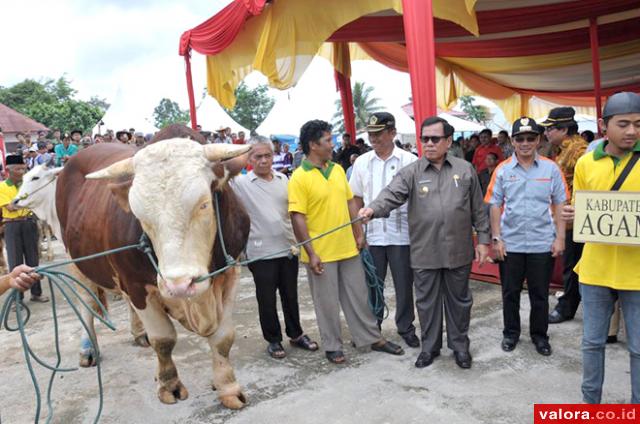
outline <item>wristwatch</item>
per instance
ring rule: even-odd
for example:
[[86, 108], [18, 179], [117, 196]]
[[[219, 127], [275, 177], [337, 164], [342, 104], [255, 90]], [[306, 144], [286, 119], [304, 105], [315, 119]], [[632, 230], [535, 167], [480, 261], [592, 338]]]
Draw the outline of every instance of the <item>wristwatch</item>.
[[501, 238], [497, 236], [493, 236], [492, 238], [492, 242], [495, 243], [502, 241], [502, 239]]

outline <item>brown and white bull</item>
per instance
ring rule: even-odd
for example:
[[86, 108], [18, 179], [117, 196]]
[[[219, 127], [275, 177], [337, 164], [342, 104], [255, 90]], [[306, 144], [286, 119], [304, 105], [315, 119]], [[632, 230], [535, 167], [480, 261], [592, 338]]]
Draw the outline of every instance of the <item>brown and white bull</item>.
[[56, 203], [64, 242], [72, 258], [138, 243], [143, 230], [148, 235], [156, 255], [160, 274], [156, 273], [150, 261], [142, 252], [131, 250], [76, 264], [79, 272], [87, 279], [106, 289], [122, 293], [134, 307], [142, 321], [158, 360], [157, 374], [158, 396], [163, 403], [174, 403], [187, 398], [188, 392], [180, 380], [171, 354], [176, 342], [176, 332], [170, 317], [176, 319], [188, 330], [207, 338], [212, 353], [213, 371], [213, 386], [223, 404], [230, 408], [242, 408], [246, 400], [236, 379], [228, 357], [234, 338], [232, 315], [238, 271], [232, 268], [214, 278], [196, 283], [197, 278], [225, 264], [218, 239], [212, 192], [219, 191], [222, 230], [228, 253], [237, 258], [246, 244], [249, 228], [248, 216], [226, 183], [230, 172], [219, 161], [247, 152], [250, 147], [221, 144], [203, 145], [187, 139], [169, 139], [150, 145], [139, 151], [123, 144], [101, 144], [82, 151], [68, 162], [58, 177]]

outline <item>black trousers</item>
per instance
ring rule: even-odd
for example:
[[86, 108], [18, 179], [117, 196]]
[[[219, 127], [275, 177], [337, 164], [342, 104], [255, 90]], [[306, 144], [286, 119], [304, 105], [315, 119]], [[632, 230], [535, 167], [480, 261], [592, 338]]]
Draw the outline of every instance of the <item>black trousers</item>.
[[[35, 220], [31, 219], [23, 221], [9, 221], [5, 223], [5, 242], [7, 254], [9, 270], [12, 270], [16, 265], [25, 264], [32, 267], [36, 267], [39, 263], [38, 248], [38, 229]], [[40, 296], [42, 293], [41, 283], [37, 282], [31, 286], [31, 292], [32, 296]], [[22, 292], [20, 297], [23, 298]]]
[[548, 302], [549, 286], [553, 268], [554, 260], [550, 252], [529, 254], [508, 252], [505, 260], [499, 263], [500, 275], [502, 287], [504, 328], [503, 333], [504, 337], [518, 341], [521, 332], [520, 319], [520, 295], [526, 278], [531, 309], [530, 314], [530, 336], [533, 341], [542, 340], [549, 340], [547, 335], [549, 306]]
[[559, 298], [555, 309], [561, 315], [566, 318], [573, 318], [581, 301], [578, 276], [573, 270], [581, 257], [584, 245], [583, 243], [574, 242], [573, 237], [573, 230], [566, 230], [565, 239], [565, 250], [563, 256], [563, 278], [564, 294]]
[[281, 328], [277, 312], [276, 297], [276, 291], [279, 291], [284, 318], [286, 335], [293, 340], [303, 334], [300, 322], [297, 287], [298, 267], [298, 258], [284, 257], [253, 262], [248, 266], [253, 276], [256, 289], [256, 296], [258, 303], [260, 323], [264, 339], [269, 343], [282, 342]]
[[[378, 278], [384, 281], [387, 274], [387, 268], [390, 267], [396, 296], [396, 309], [395, 318], [398, 334], [404, 336], [415, 335], [416, 329], [414, 325], [415, 315], [413, 292], [413, 272], [410, 261], [410, 250], [408, 245], [392, 245], [390, 246], [369, 246], [369, 250], [372, 256]], [[384, 310], [381, 310], [377, 316], [378, 324], [381, 324], [384, 317]], [[374, 298], [376, 293], [369, 293], [370, 298]], [[370, 288], [370, 292], [375, 290]]]

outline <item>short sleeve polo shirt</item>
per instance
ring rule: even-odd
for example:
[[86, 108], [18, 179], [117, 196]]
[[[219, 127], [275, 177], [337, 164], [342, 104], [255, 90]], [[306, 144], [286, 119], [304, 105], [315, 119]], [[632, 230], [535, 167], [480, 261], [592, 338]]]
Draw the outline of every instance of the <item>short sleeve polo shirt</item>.
[[[288, 186], [288, 211], [301, 213], [305, 215], [309, 234], [312, 238], [351, 221], [347, 203], [353, 196], [343, 168], [330, 161], [325, 169], [320, 169], [305, 159], [301, 165], [293, 174]], [[339, 230], [312, 242], [313, 248], [323, 262], [332, 262], [354, 257], [359, 254], [350, 225]], [[301, 252], [301, 260], [306, 263], [310, 260], [302, 247]]]

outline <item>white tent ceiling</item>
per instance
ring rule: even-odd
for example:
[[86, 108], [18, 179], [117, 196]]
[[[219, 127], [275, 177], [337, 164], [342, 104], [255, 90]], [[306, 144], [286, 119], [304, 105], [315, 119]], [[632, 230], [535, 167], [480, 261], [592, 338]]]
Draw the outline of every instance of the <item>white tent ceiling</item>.
[[204, 131], [215, 131], [222, 126], [231, 128], [231, 131], [237, 133], [243, 130], [248, 138], [250, 131], [235, 121], [219, 104], [216, 99], [208, 95], [207, 94], [197, 109], [196, 115], [198, 122]]
[[104, 124], [100, 128], [97, 123], [92, 132], [93, 135], [99, 132], [105, 133], [108, 128], [116, 132], [125, 129], [135, 128], [136, 131], [140, 131], [144, 133], [154, 133], [159, 130], [153, 124], [150, 117], [144, 117], [143, 113], [139, 110], [136, 99], [126, 98], [121, 88], [119, 88], [110, 106], [101, 119]]

